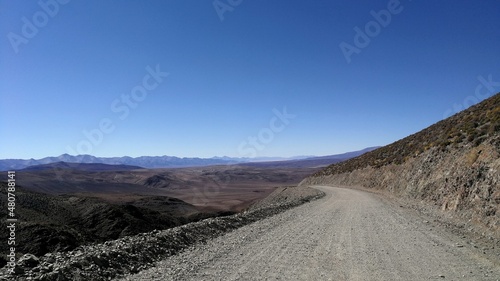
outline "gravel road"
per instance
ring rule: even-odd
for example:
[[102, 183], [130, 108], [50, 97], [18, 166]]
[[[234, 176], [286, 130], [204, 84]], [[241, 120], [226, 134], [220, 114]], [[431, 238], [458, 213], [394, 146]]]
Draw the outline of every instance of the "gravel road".
[[456, 236], [443, 230], [440, 226], [425, 220], [414, 213], [373, 194], [357, 190], [323, 186], [316, 186], [327, 194], [320, 199], [246, 226], [212, 240], [205, 244], [194, 246], [179, 254], [168, 258], [160, 262], [154, 267], [134, 275], [127, 276], [124, 280], [500, 280], [500, 265], [487, 259], [479, 251]]

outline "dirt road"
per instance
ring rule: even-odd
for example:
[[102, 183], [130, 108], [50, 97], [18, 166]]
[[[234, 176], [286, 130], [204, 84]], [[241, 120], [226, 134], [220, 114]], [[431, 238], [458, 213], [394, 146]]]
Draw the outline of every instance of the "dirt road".
[[396, 205], [389, 203], [375, 195], [356, 190], [322, 186], [318, 188], [327, 194], [324, 198], [308, 203], [272, 217], [246, 226], [211, 241], [204, 245], [194, 247], [180, 254], [159, 262], [156, 267], [127, 277], [128, 280], [500, 280], [500, 266], [485, 259], [478, 251], [455, 236], [446, 232], [439, 227]]

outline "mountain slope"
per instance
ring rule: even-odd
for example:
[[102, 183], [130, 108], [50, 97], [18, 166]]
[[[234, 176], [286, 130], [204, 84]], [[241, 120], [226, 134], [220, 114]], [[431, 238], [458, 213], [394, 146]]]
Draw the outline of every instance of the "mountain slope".
[[[179, 199], [163, 196], [144, 196], [139, 199], [120, 204], [112, 204], [97, 198], [67, 195], [54, 196], [30, 191], [20, 186], [16, 186], [16, 204], [15, 213], [20, 222], [16, 228], [16, 252], [21, 253], [31, 253], [39, 256], [49, 252], [70, 250], [80, 245], [95, 242], [99, 242], [158, 229], [166, 229], [215, 214], [202, 213], [195, 207]], [[3, 218], [7, 218], [7, 182], [0, 182], [0, 214]], [[4, 265], [8, 247], [8, 243], [1, 243], [0, 248], [0, 267]], [[1, 231], [0, 238], [7, 242], [8, 231]], [[0, 223], [1, 229], [6, 229], [8, 222], [3, 219]]]
[[332, 184], [380, 189], [385, 190], [400, 196], [430, 203], [459, 218], [463, 221], [470, 221], [495, 232], [500, 238], [500, 93], [490, 98], [464, 111], [394, 143], [341, 163], [332, 165], [304, 180], [301, 184]]

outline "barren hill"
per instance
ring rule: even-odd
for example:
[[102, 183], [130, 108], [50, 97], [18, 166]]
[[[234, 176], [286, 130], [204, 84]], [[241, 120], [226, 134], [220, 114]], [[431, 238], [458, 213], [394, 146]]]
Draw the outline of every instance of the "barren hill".
[[[17, 227], [17, 235], [16, 248], [19, 253], [29, 253], [37, 255], [42, 255], [48, 252], [70, 250], [80, 245], [108, 240], [158, 229], [165, 229], [218, 214], [203, 214], [195, 207], [179, 199], [163, 196], [150, 196], [120, 204], [113, 204], [97, 198], [67, 195], [61, 195], [57, 196], [29, 191], [17, 185], [15, 193], [17, 205], [15, 211], [20, 221]], [[7, 184], [0, 181], [0, 215], [7, 218]], [[8, 243], [2, 243], [0, 250], [2, 254], [0, 261], [0, 267], [5, 265], [5, 254], [8, 248]], [[3, 230], [0, 234], [1, 239], [7, 240], [9, 233]], [[7, 221], [1, 220], [0, 225], [4, 230], [7, 226]]]
[[387, 191], [401, 197], [415, 199], [420, 203], [430, 203], [463, 222], [470, 222], [492, 231], [493, 235], [500, 237], [500, 93], [453, 116], [394, 143], [341, 163], [331, 165], [304, 180], [301, 184], [331, 184], [347, 186], [354, 186]]

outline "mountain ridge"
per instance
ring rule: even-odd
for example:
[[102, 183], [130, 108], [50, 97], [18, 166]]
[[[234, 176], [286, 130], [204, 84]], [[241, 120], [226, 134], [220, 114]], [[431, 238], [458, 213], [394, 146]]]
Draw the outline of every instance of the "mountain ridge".
[[87, 171], [91, 172], [94, 171], [123, 171], [130, 170], [145, 169], [139, 166], [123, 165], [124, 164], [119, 165], [115, 165], [99, 163], [76, 163], [59, 161], [59, 162], [29, 166], [18, 171], [36, 171], [60, 169], [69, 169]]
[[64, 154], [54, 157], [47, 157], [39, 159], [0, 159], [0, 171], [11, 170], [19, 170], [27, 168], [27, 167], [61, 162], [72, 163], [95, 163], [113, 165], [121, 165], [136, 166], [144, 168], [170, 168], [195, 167], [217, 165], [227, 165], [257, 162], [287, 161], [294, 160], [304, 160], [338, 158], [344, 156], [355, 154], [371, 148], [366, 148], [361, 150], [326, 156], [316, 156], [278, 157], [269, 157], [247, 158], [229, 157], [225, 156], [221, 157], [204, 158], [194, 157], [158, 156], [146, 156], [132, 157], [128, 156], [116, 157], [98, 157], [90, 155], [79, 155], [73, 156], [68, 154]]
[[388, 145], [369, 152], [359, 157], [352, 158], [340, 164], [334, 164], [321, 171], [314, 174], [317, 176], [349, 172], [369, 166], [377, 168], [391, 164], [401, 164], [410, 158], [415, 157], [434, 147], [444, 150], [450, 147], [455, 148], [462, 148], [468, 145], [476, 147], [485, 141], [489, 135], [497, 135], [500, 130], [500, 92], [486, 100], [448, 118], [440, 121], [420, 131]]

